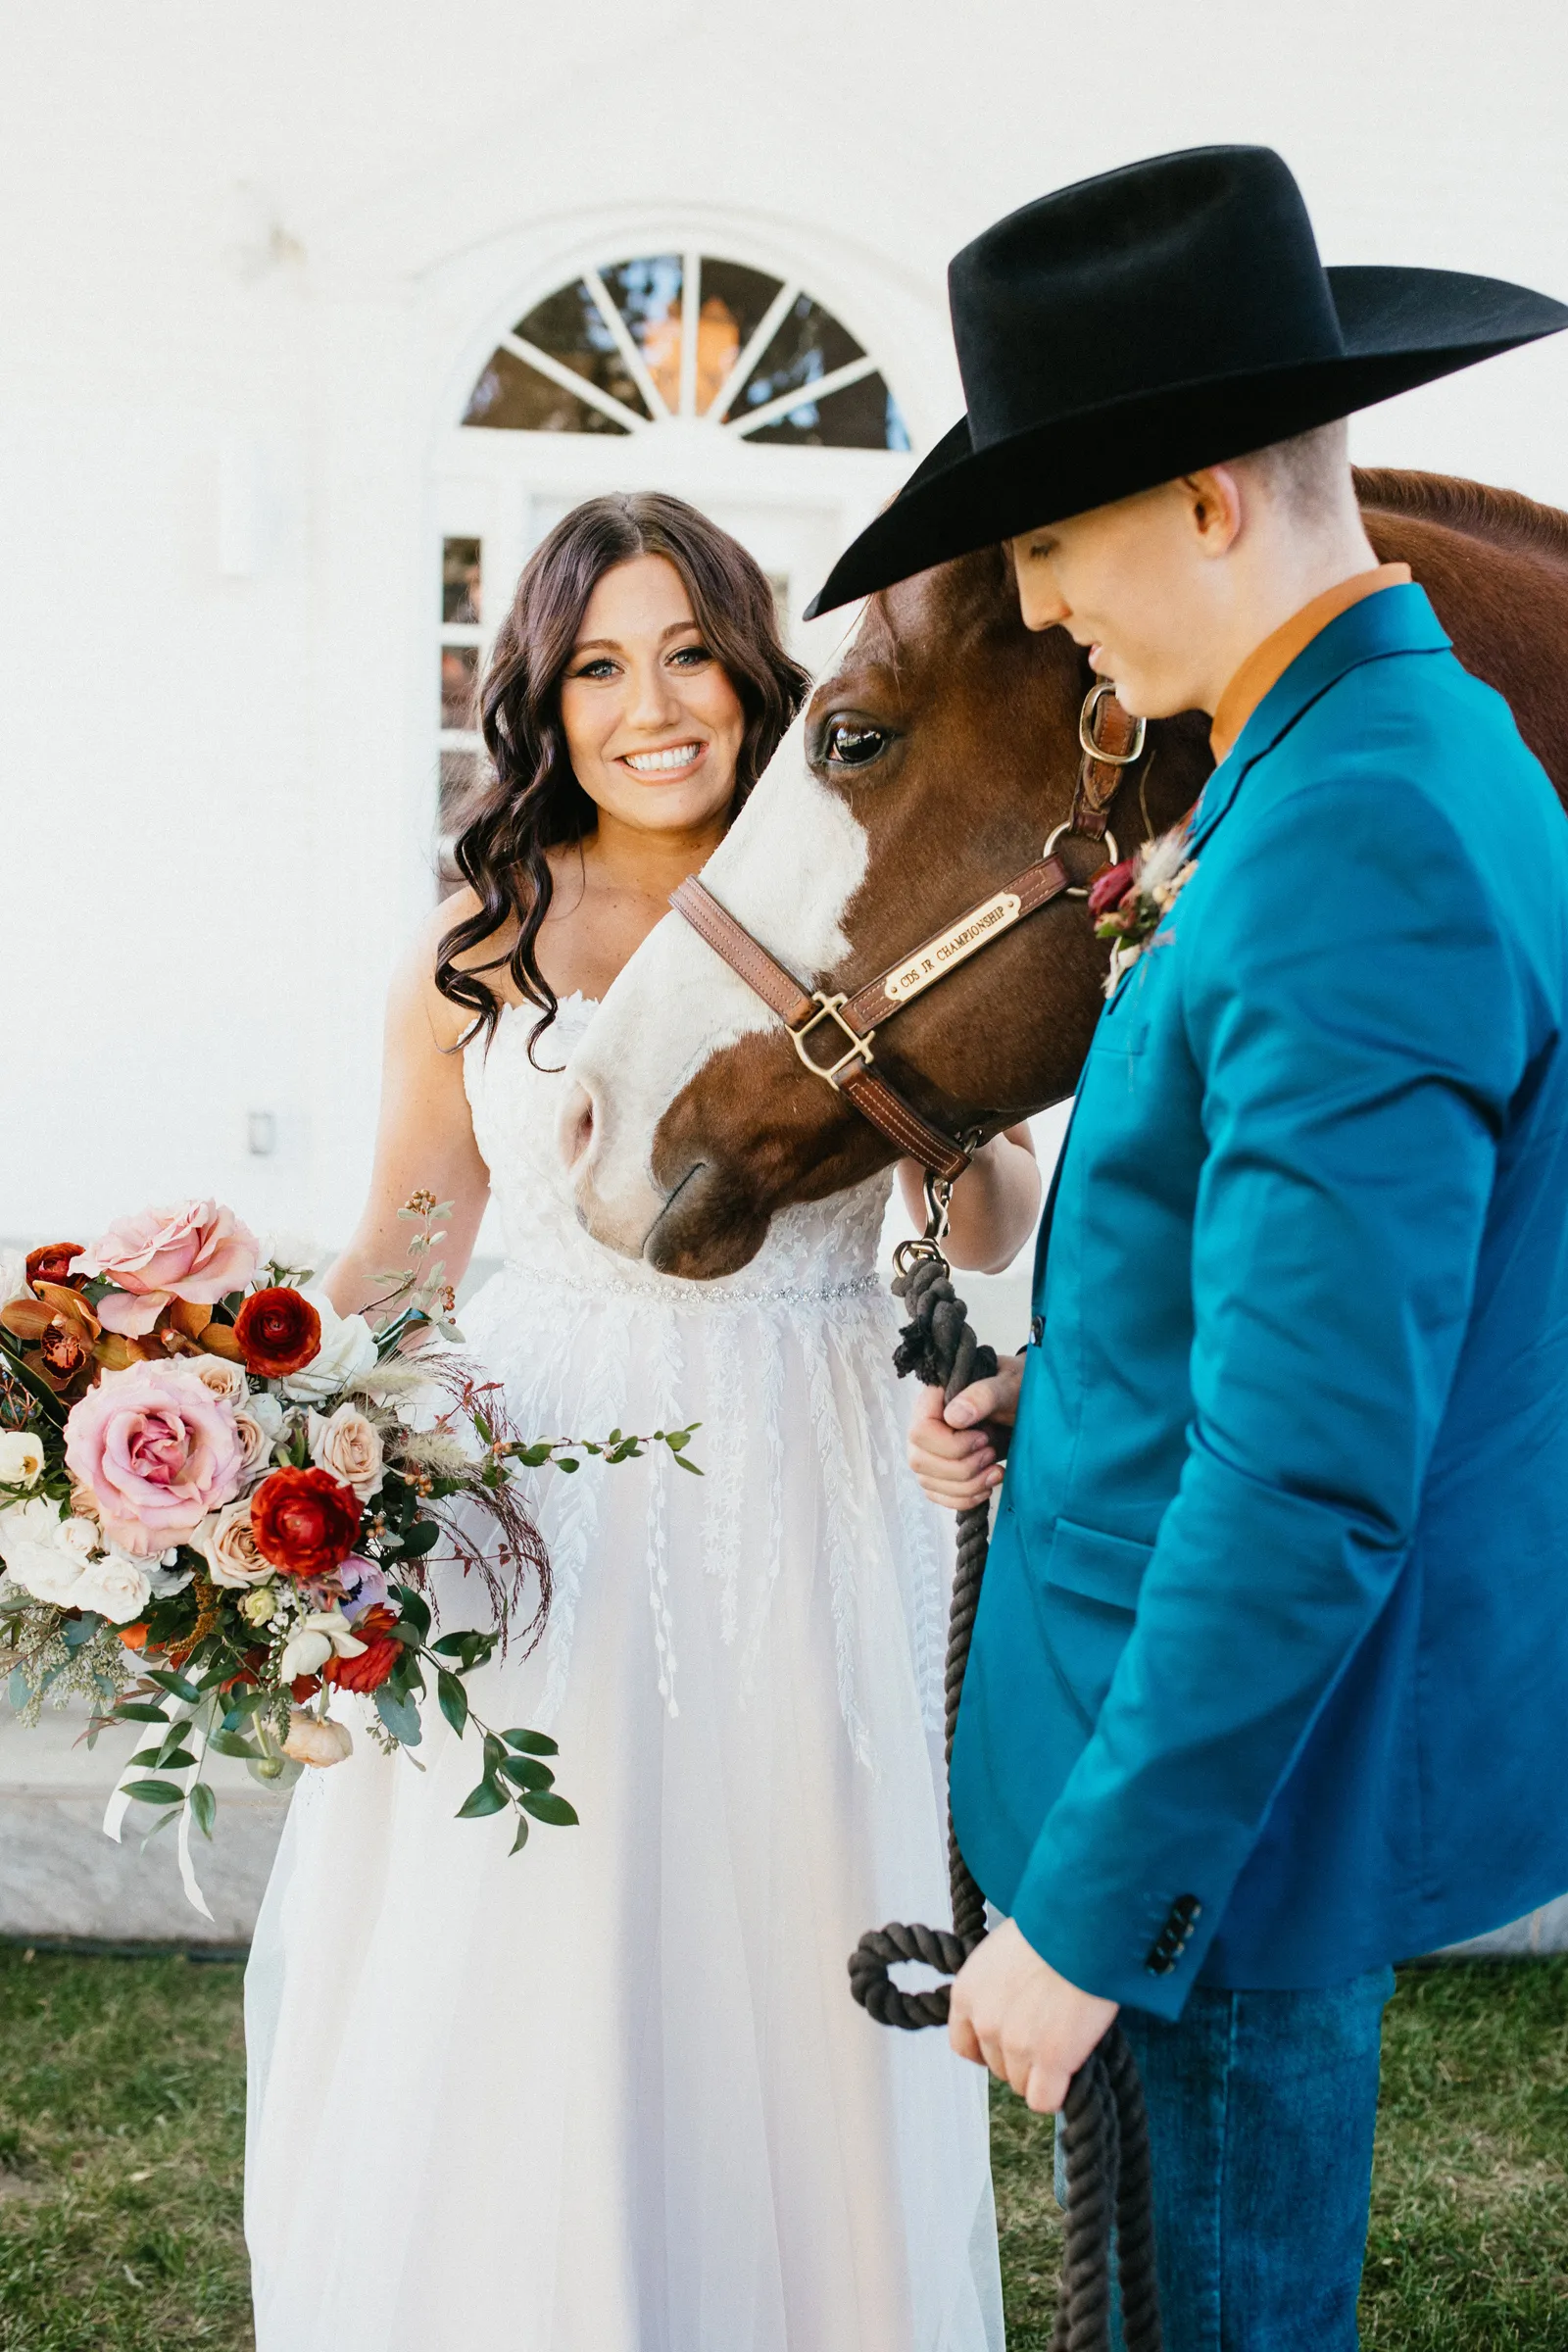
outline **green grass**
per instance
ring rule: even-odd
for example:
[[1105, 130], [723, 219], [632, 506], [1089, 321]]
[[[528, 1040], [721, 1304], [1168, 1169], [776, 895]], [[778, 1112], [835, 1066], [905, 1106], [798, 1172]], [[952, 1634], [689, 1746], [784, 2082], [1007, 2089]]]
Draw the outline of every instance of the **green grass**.
[[[0, 1947], [0, 2352], [248, 2352], [252, 2343], [239, 2206], [244, 2119], [239, 1968], [168, 1958], [83, 1959]], [[1406, 1972], [1386, 2023], [1384, 2098], [1362, 2323], [1368, 2352], [1568, 2352], [1568, 1960]], [[1051, 2127], [999, 2090], [992, 2117], [1011, 2352], [1043, 2352], [1051, 2337], [1060, 2227], [1051, 2188]]]
[[238, 1967], [165, 1957], [130, 1960], [66, 1957], [0, 1947], [0, 2347], [9, 2352], [236, 2352], [253, 2344], [239, 2208], [244, 2120], [244, 2071]]

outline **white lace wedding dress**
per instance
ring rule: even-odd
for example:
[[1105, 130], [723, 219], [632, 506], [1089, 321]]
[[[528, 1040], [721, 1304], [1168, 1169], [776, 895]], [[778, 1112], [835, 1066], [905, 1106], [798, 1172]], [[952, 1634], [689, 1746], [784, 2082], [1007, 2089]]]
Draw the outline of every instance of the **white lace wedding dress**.
[[[527, 1060], [528, 1015], [508, 1014], [490, 1051], [467, 1050], [467, 1091], [504, 1222], [508, 1261], [463, 1317], [468, 1345], [506, 1384], [514, 1423], [530, 1435], [594, 1435], [700, 1422], [692, 1479], [660, 1450], [640, 1463], [539, 1474], [537, 1511], [553, 1559], [557, 1597], [543, 1642], [475, 1678], [475, 1707], [493, 1723], [551, 1730], [579, 1829], [540, 1829], [514, 1859], [507, 1821], [452, 1818], [477, 1775], [476, 1744], [430, 1725], [422, 1774], [360, 1738], [350, 1762], [302, 1780], [258, 1930], [246, 1989], [252, 2089], [246, 2200], [260, 2352], [989, 2352], [1004, 2340], [982, 2073], [953, 2058], [942, 2035], [879, 2030], [849, 1999], [846, 1957], [866, 1926], [947, 1915], [940, 1722], [950, 1522], [928, 1510], [903, 1461], [906, 1404], [889, 1368], [898, 1315], [874, 1265], [886, 1182], [782, 1216], [752, 1265], [710, 1286], [671, 1280], [605, 1252], [578, 1228], [553, 1140], [558, 1080]], [[569, 999], [540, 1056], [562, 1061], [594, 1008]], [[447, 1627], [479, 1621], [459, 1583], [443, 1595]]]

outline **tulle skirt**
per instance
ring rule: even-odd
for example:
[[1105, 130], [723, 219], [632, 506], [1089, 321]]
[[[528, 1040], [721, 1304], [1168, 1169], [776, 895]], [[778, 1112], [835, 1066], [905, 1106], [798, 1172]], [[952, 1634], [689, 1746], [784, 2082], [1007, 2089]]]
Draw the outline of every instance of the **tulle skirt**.
[[[845, 1960], [862, 1930], [889, 1917], [948, 1917], [939, 1709], [949, 1527], [927, 1511], [903, 1463], [904, 1407], [887, 1367], [896, 1315], [869, 1281], [808, 1298], [687, 1303], [509, 1268], [469, 1307], [465, 1325], [528, 1435], [594, 1435], [701, 1419], [695, 1479], [667, 1458], [538, 1475], [538, 1509], [558, 1592], [544, 1641], [472, 1678], [474, 1709], [494, 1725], [549, 1729], [580, 1828], [539, 1828], [514, 1858], [508, 1818], [453, 1819], [478, 1775], [478, 1747], [430, 1716], [419, 1771], [358, 1737], [351, 1760], [300, 1784], [246, 1979], [251, 2098], [246, 2198], [260, 2352], [986, 2352], [1004, 2341], [982, 2074], [952, 2057], [942, 2036], [879, 2030], [849, 1999]], [[444, 1627], [483, 1621], [475, 1596], [454, 1570], [439, 1575]]]

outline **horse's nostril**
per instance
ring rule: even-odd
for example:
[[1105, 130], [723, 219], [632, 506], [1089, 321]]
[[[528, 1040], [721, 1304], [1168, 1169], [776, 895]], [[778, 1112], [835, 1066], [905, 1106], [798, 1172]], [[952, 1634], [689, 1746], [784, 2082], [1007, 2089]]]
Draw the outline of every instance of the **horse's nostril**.
[[592, 1098], [583, 1087], [574, 1084], [563, 1104], [558, 1131], [560, 1147], [567, 1168], [574, 1168], [589, 1148], [593, 1138], [595, 1118]]

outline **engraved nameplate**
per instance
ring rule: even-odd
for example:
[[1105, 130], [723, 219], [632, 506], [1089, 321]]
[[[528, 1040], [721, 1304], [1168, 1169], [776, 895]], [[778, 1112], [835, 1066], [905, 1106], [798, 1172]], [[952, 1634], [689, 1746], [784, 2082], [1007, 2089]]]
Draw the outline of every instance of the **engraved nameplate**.
[[1014, 892], [1003, 892], [968, 913], [955, 928], [924, 945], [910, 959], [883, 982], [885, 993], [894, 1003], [906, 1003], [1019, 919], [1020, 900]]

